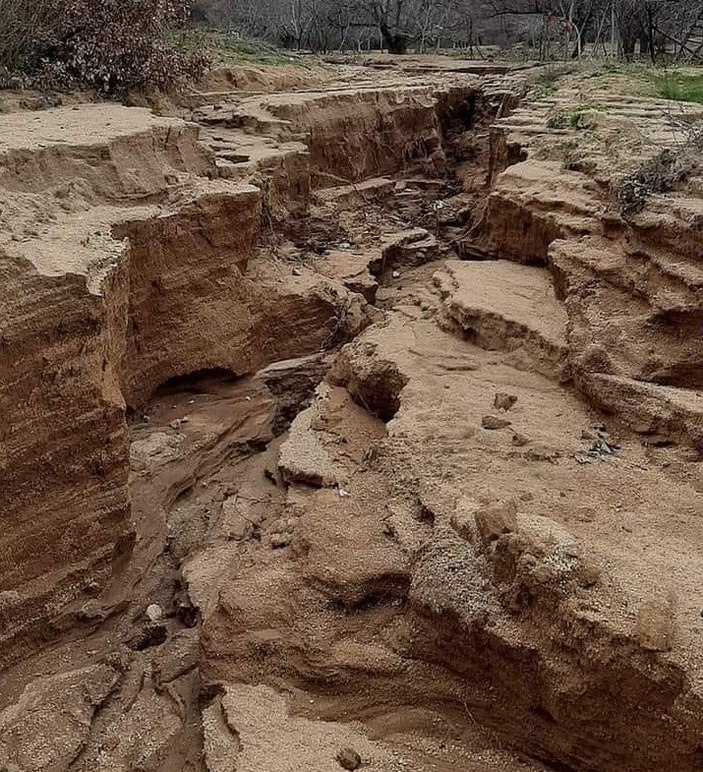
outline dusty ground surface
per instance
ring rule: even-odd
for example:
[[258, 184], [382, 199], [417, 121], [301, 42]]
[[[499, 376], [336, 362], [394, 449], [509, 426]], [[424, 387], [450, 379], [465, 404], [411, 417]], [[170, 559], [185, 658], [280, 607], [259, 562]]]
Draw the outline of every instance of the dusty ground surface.
[[140, 107], [80, 104], [0, 115], [0, 507], [0, 762], [8, 770], [196, 770], [203, 772], [579, 770], [696, 770], [703, 766], [703, 558], [701, 342], [700, 181], [695, 166], [668, 192], [650, 195], [641, 211], [624, 215], [616, 195], [627, 175], [663, 149], [685, 146], [698, 109], [625, 94], [609, 80], [568, 75], [545, 91], [531, 69], [417, 57], [333, 66], [321, 73], [223, 71], [168, 106], [169, 118]]

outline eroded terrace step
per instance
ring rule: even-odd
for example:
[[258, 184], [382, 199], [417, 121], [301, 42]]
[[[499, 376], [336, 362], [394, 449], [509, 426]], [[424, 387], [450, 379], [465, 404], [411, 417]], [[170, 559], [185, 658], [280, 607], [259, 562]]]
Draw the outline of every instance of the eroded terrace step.
[[549, 255], [550, 265], [568, 281], [571, 275], [580, 274], [585, 280], [597, 278], [627, 291], [633, 290], [643, 296], [649, 296], [652, 307], [661, 311], [696, 311], [703, 300], [703, 267], [685, 259], [674, 261], [669, 258], [637, 249], [628, 250], [621, 240], [610, 240], [596, 236], [583, 238], [578, 241], [557, 240], [550, 245]]
[[509, 361], [515, 367], [534, 371], [563, 382], [570, 378], [566, 333], [567, 317], [566, 310], [556, 298], [550, 274], [544, 269], [519, 265], [508, 261], [492, 261], [466, 262], [449, 261], [434, 275], [434, 283], [444, 300], [445, 313], [476, 344], [488, 350], [502, 350], [510, 353]]

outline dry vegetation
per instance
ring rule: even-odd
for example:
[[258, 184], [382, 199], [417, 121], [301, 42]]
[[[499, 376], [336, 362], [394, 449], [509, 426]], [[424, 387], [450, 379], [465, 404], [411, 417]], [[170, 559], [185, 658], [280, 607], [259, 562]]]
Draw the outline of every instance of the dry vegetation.
[[689, 159], [684, 158], [683, 153], [677, 153], [669, 149], [665, 149], [626, 177], [618, 187], [616, 191], [616, 195], [622, 214], [626, 216], [636, 214], [642, 211], [651, 195], [657, 193], [664, 193], [673, 191], [687, 180], [690, 174], [692, 165]]
[[5, 22], [0, 32], [0, 86], [37, 86], [61, 89], [88, 87], [107, 94], [117, 94], [132, 88], [148, 86], [165, 87], [181, 76], [201, 74], [208, 61], [203, 54], [186, 51], [173, 43], [170, 33], [187, 21], [190, 11], [189, 0], [0, 0], [0, 18]]

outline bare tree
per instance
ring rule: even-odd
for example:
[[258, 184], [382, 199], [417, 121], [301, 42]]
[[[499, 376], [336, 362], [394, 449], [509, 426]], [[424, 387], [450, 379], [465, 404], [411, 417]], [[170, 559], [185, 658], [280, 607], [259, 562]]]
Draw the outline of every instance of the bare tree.
[[245, 36], [258, 37], [287, 46], [327, 51], [335, 48], [379, 46], [393, 53], [403, 53], [414, 47], [419, 52], [449, 44], [473, 48], [474, 44], [512, 44], [523, 41], [540, 50], [541, 58], [578, 58], [587, 52], [616, 55], [631, 59], [639, 54], [655, 61], [664, 55], [671, 55], [677, 60], [700, 58], [703, 53], [703, 0], [265, 0], [196, 0], [197, 17], [201, 22], [234, 28]]
[[412, 0], [358, 0], [356, 11], [356, 25], [376, 27], [385, 46], [390, 53], [401, 54], [406, 52], [412, 36], [410, 30], [410, 13]]

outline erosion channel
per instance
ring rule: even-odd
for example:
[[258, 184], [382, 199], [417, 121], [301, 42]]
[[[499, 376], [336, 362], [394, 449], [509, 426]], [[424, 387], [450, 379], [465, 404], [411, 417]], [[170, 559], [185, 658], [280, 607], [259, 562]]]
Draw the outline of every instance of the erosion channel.
[[[0, 114], [0, 690], [0, 765], [18, 771], [317, 772], [362, 768], [370, 772], [530, 770], [688, 771], [703, 767], [703, 622], [700, 446], [703, 442], [700, 228], [703, 202], [695, 176], [685, 189], [653, 198], [639, 215], [621, 216], [609, 186], [618, 167], [604, 141], [575, 163], [551, 152], [570, 133], [548, 117], [580, 98], [575, 84], [538, 100], [530, 90], [529, 70], [436, 67], [338, 73], [315, 91], [195, 94], [178, 117], [160, 117], [146, 108], [100, 103]], [[641, 140], [626, 155], [644, 161], [672, 142], [661, 103], [602, 94], [597, 101], [608, 106], [598, 137], [635, 124]]]

